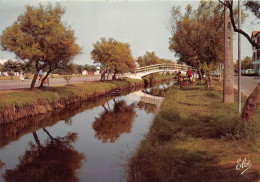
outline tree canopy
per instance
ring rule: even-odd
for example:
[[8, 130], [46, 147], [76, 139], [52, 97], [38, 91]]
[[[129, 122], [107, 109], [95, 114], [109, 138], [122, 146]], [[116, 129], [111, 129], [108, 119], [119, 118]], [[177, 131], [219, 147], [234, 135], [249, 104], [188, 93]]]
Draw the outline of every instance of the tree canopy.
[[39, 7], [26, 6], [26, 11], [18, 17], [16, 21], [11, 26], [6, 28], [0, 38], [0, 44], [3, 50], [15, 53], [18, 58], [22, 60], [29, 60], [35, 67], [35, 72], [33, 80], [31, 86], [33, 89], [39, 70], [48, 67], [48, 71], [46, 77], [41, 81], [43, 82], [50, 72], [58, 68], [62, 68], [70, 63], [74, 56], [80, 53], [80, 48], [75, 42], [74, 32], [70, 27], [61, 21], [61, 17], [66, 11], [58, 4], [54, 7], [50, 4], [45, 7], [40, 4]]
[[147, 52], [143, 55], [145, 56], [139, 56], [136, 60], [136, 61], [139, 65], [140, 67], [152, 65], [157, 64], [167, 63], [171, 63], [172, 61], [168, 59], [158, 58], [160, 57], [156, 56], [155, 52], [153, 52], [145, 51]]
[[[251, 57], [247, 56], [245, 58], [241, 60], [241, 69], [252, 69], [253, 68], [252, 59]], [[236, 61], [235, 68], [236, 72], [238, 72], [238, 61]]]
[[7, 60], [2, 66], [2, 70], [5, 71], [9, 70], [14, 72], [18, 72], [20, 71], [22, 66], [20, 62], [11, 60]]
[[169, 26], [172, 36], [170, 39], [170, 44], [169, 49], [174, 52], [177, 57], [179, 58], [179, 62], [182, 62], [190, 66], [195, 67], [199, 70], [199, 74], [201, 68], [208, 70], [214, 69], [218, 63], [223, 61], [224, 48], [223, 23], [223, 16], [222, 18], [223, 6], [219, 3], [211, 1], [201, 1], [198, 8], [195, 10], [192, 9], [191, 5], [187, 5], [185, 14], [181, 13], [180, 7], [172, 7], [171, 13], [170, 26]]
[[101, 40], [96, 42], [97, 43], [93, 44], [94, 48], [91, 53], [94, 63], [99, 63], [106, 69], [113, 71], [114, 73], [113, 79], [115, 79], [116, 74], [124, 72], [134, 68], [134, 62], [133, 58], [131, 54], [130, 45], [126, 43], [122, 43], [117, 41], [112, 38], [107, 39], [105, 38], [101, 38]]
[[160, 58], [156, 56], [154, 52], [150, 52], [148, 51], [143, 55], [145, 56], [140, 56], [136, 59], [138, 60], [136, 60], [140, 67], [147, 66], [155, 64], [159, 64], [160, 62]]

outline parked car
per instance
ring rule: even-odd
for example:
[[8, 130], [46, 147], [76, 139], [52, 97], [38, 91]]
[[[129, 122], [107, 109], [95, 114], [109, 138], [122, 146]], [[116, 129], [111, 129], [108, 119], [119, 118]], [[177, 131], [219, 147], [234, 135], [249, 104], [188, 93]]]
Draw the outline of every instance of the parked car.
[[210, 73], [211, 76], [218, 77], [220, 76], [220, 72], [214, 71]]
[[[254, 69], [246, 69], [244, 73], [244, 75], [256, 75], [257, 74]], [[243, 75], [243, 72], [242, 73]]]

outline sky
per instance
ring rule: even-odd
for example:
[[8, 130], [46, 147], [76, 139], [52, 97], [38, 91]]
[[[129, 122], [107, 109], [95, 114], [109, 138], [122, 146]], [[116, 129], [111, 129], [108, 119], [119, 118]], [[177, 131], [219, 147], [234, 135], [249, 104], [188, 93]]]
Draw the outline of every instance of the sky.
[[[69, 1], [61, 0], [53, 1], [41, 0], [43, 1], [27, 0], [0, 0], [0, 35], [5, 28], [12, 25], [17, 19], [17, 17], [25, 11], [25, 5], [31, 5], [36, 6], [40, 3], [44, 5], [50, 2], [54, 4], [58, 2], [64, 7], [66, 11], [63, 17], [62, 21], [71, 26], [75, 33], [76, 41], [82, 49], [82, 54], [74, 58], [73, 62], [79, 64], [93, 64], [93, 60], [91, 58], [91, 52], [93, 49], [93, 44], [100, 40], [101, 36], [107, 38], [111, 37], [121, 42], [128, 43], [131, 45], [132, 54], [134, 58], [144, 55], [146, 51], [154, 51], [156, 55], [160, 58], [170, 59], [175, 62], [178, 59], [173, 52], [169, 51], [169, 39], [171, 35], [168, 29], [168, 21], [170, 17], [170, 11], [173, 6], [181, 6], [183, 11], [187, 4], [191, 4], [195, 10], [198, 6], [199, 2], [198, 0], [180, 1], [182, 0], [162, 1], [157, 0], [151, 1], [138, 1], [130, 0], [126, 1], [120, 0], [81, 1], [77, 0]], [[242, 27], [247, 33], [251, 35], [252, 30], [260, 30], [260, 26], [251, 13]], [[241, 44], [242, 44], [241, 57], [252, 56], [252, 47], [242, 35]], [[12, 53], [0, 51], [0, 59], [16, 59], [14, 54]], [[234, 38], [234, 60], [237, 60], [237, 36], [235, 33]]]

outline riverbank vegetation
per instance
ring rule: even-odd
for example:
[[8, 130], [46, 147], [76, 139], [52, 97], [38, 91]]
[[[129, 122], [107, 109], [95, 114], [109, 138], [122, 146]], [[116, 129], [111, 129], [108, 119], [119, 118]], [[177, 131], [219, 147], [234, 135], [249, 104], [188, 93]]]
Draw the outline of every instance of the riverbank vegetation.
[[[250, 123], [242, 122], [237, 111], [237, 103], [223, 104], [221, 86], [214, 83], [214, 88], [208, 89], [201, 85], [189, 86], [180, 89], [174, 85], [169, 91], [168, 94], [164, 100], [151, 128], [145, 139], [141, 143], [136, 152], [130, 157], [128, 171], [128, 181], [250, 181], [259, 180], [260, 158], [259, 159], [260, 135], [260, 126], [259, 122], [260, 114], [259, 110]], [[242, 98], [244, 103], [246, 98]]]
[[[60, 86], [47, 87], [40, 89], [36, 88], [31, 90], [29, 89], [24, 89], [8, 91], [0, 91], [0, 124], [14, 121], [19, 119], [55, 111], [66, 107], [71, 104], [88, 100], [108, 94], [111, 91], [118, 88], [124, 90], [124, 89], [133, 88], [144, 86], [144, 81], [135, 79], [122, 79], [118, 80], [115, 80], [99, 82], [90, 82], [64, 85]], [[172, 79], [169, 75], [157, 75], [152, 77], [156, 78], [151, 83]]]
[[76, 84], [69, 84], [65, 86], [48, 87], [41, 89], [35, 89], [31, 90], [27, 89], [8, 91], [0, 91], [0, 123], [7, 122], [33, 115], [45, 113], [50, 112], [54, 110], [59, 108], [63, 108], [67, 105], [73, 103], [78, 102], [107, 94], [112, 90], [117, 88], [124, 89], [144, 85], [143, 80], [125, 79], [121, 79], [123, 80], [100, 82], [92, 82]]
[[177, 75], [173, 74], [170, 72], [166, 72], [162, 74], [160, 73], [156, 73], [148, 75], [142, 78], [143, 79], [145, 84], [148, 85], [146, 84], [151, 84], [156, 82], [163, 81], [171, 79], [177, 78]]

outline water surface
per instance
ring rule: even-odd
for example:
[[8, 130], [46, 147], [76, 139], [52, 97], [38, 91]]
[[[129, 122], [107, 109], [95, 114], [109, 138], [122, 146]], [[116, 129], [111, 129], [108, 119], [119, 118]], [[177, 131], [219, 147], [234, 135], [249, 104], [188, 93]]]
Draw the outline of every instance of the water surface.
[[[136, 91], [125, 95], [116, 97], [104, 97], [97, 100], [87, 102], [68, 107], [64, 110], [56, 113], [50, 113], [46, 115], [41, 115], [34, 118], [24, 119], [17, 122], [5, 125], [0, 125], [0, 167], [3, 166], [0, 170], [0, 181], [100, 181], [126, 181], [125, 167], [127, 163], [127, 158], [132, 151], [133, 153], [140, 142], [148, 131], [162, 99], [158, 97], [146, 96], [146, 94], [140, 94], [141, 91]], [[142, 93], [150, 91], [153, 89], [146, 89]], [[154, 87], [163, 89], [167, 86]]]

